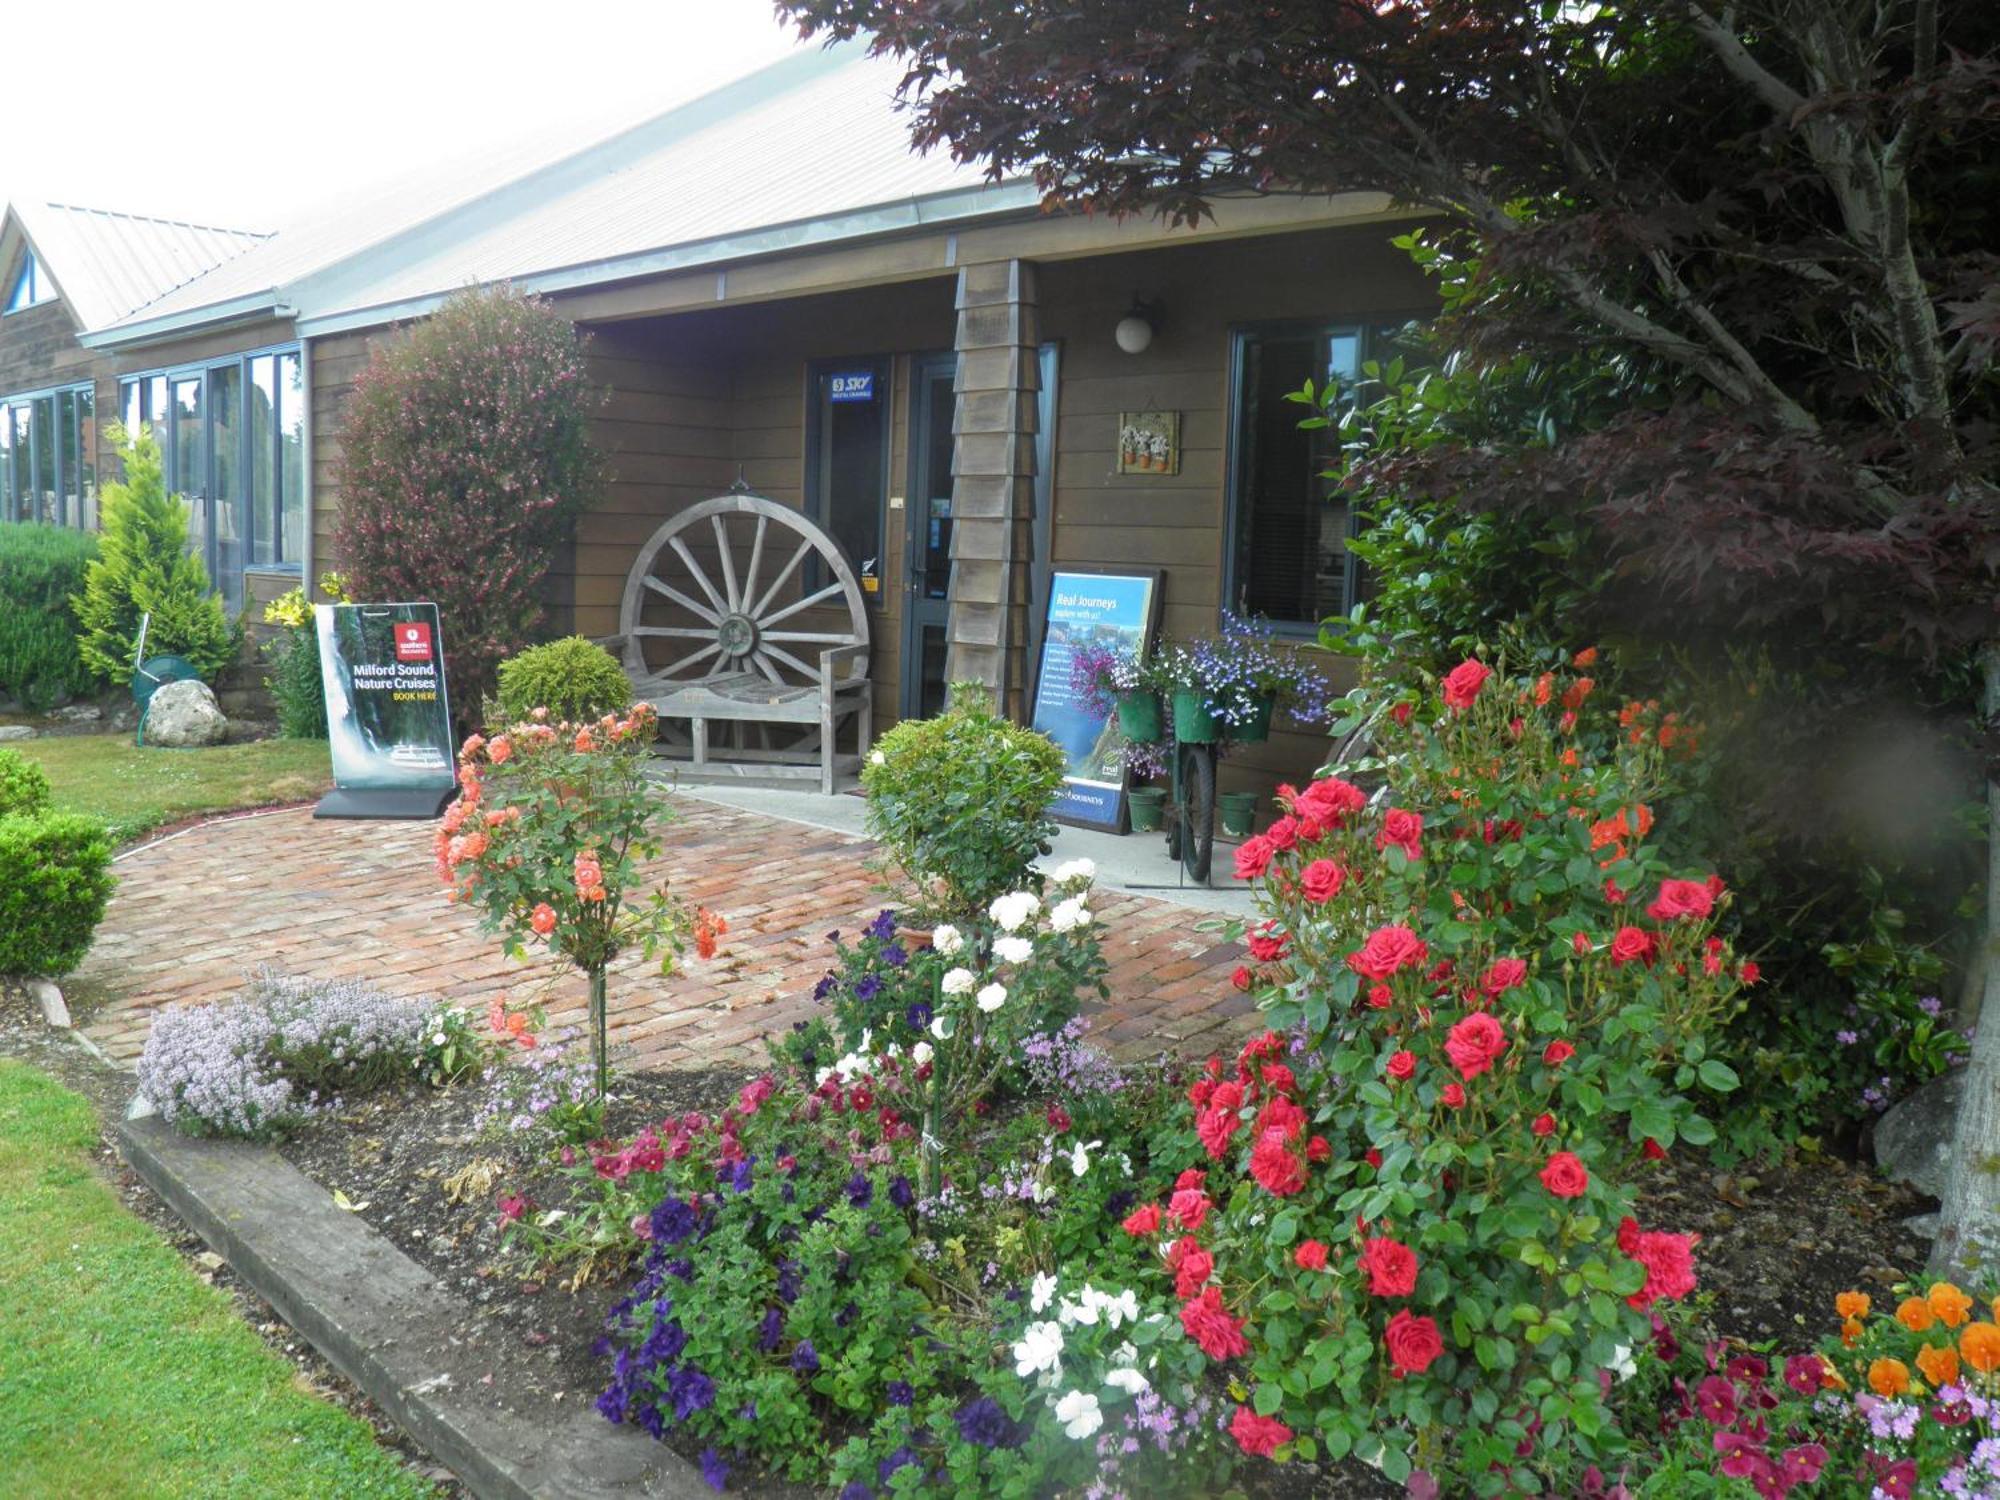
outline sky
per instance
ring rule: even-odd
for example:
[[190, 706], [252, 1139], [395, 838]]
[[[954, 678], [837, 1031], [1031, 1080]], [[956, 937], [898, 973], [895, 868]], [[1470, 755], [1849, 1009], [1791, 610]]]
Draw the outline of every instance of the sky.
[[0, 201], [34, 198], [254, 230], [277, 227], [322, 199], [514, 142], [573, 138], [577, 145], [778, 59], [798, 45], [764, 0], [204, 0], [200, 5], [163, 6], [156, 0], [94, 0], [88, 5], [11, 3], [5, 30], [5, 83], [0, 88]]

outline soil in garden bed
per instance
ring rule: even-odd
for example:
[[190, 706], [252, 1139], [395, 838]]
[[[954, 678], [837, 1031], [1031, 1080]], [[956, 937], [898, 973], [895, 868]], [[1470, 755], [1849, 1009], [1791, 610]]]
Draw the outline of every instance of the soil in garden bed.
[[[522, 1394], [565, 1404], [594, 1401], [607, 1376], [608, 1362], [591, 1352], [609, 1306], [623, 1294], [629, 1269], [611, 1266], [573, 1286], [567, 1271], [545, 1280], [502, 1250], [497, 1229], [496, 1194], [526, 1191], [540, 1208], [562, 1207], [568, 1179], [525, 1172], [503, 1143], [481, 1136], [475, 1123], [484, 1095], [475, 1087], [440, 1093], [415, 1088], [367, 1097], [282, 1144], [283, 1154], [444, 1282], [473, 1308], [486, 1344], [512, 1351], [506, 1377]], [[1832, 1298], [1849, 1287], [1882, 1296], [1893, 1283], [1920, 1270], [1928, 1245], [1902, 1222], [1930, 1205], [1907, 1190], [1884, 1184], [1866, 1167], [1835, 1157], [1798, 1158], [1767, 1171], [1726, 1173], [1686, 1149], [1648, 1169], [1639, 1219], [1645, 1226], [1697, 1233], [1704, 1334], [1775, 1343], [1785, 1352], [1807, 1348], [1833, 1329]], [[729, 1102], [750, 1073], [707, 1069], [622, 1075], [609, 1133], [626, 1137], [645, 1124], [693, 1109], [714, 1112]], [[1331, 1469], [1302, 1465], [1266, 1468], [1250, 1493], [1263, 1497], [1334, 1496], [1362, 1500], [1402, 1493], [1357, 1464]], [[755, 1487], [762, 1494], [802, 1493], [766, 1483]]]

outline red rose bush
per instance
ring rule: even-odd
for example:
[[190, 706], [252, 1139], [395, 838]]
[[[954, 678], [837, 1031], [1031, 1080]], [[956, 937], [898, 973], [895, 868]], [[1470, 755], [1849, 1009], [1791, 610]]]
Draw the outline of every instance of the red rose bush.
[[1648, 841], [1659, 748], [1632, 744], [1591, 711], [1589, 680], [1512, 681], [1470, 661], [1446, 676], [1430, 704], [1351, 700], [1375, 718], [1381, 783], [1373, 792], [1337, 773], [1281, 794], [1283, 817], [1239, 850], [1237, 876], [1254, 883], [1260, 914], [1247, 933], [1249, 976], [1273, 1027], [1231, 1059], [1212, 1058], [1188, 1094], [1192, 1127], [1209, 1164], [1124, 1220], [1126, 1232], [1150, 1244], [1181, 1313], [1156, 1335], [1194, 1365], [1221, 1365], [1241, 1403], [1228, 1429], [1244, 1452], [1276, 1459], [1361, 1457], [1421, 1493], [1562, 1492], [1587, 1463], [1613, 1468], [1625, 1446], [1612, 1401], [1618, 1376], [1649, 1348], [1660, 1315], [1697, 1285], [1693, 1237], [1638, 1219], [1633, 1182], [1649, 1158], [1714, 1135], [1683, 1090], [1732, 1088], [1736, 1079], [1705, 1047], [1750, 977], [1715, 930], [1730, 897], [1709, 872], [1669, 869]]

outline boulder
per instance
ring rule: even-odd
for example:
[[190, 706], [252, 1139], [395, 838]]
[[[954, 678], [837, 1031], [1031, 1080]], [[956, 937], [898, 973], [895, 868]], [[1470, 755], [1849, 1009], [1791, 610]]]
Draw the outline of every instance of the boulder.
[[197, 680], [167, 682], [155, 691], [148, 706], [144, 729], [145, 742], [151, 745], [175, 748], [201, 747], [221, 743], [227, 735], [229, 725], [208, 685]]
[[1876, 1121], [1873, 1138], [1875, 1158], [1887, 1176], [1934, 1197], [1942, 1196], [1951, 1150], [1953, 1130], [1966, 1075], [1963, 1069], [1955, 1069], [1923, 1085], [1890, 1108]]
[[31, 739], [36, 737], [37, 732], [32, 726], [21, 724], [0, 725], [0, 742]]

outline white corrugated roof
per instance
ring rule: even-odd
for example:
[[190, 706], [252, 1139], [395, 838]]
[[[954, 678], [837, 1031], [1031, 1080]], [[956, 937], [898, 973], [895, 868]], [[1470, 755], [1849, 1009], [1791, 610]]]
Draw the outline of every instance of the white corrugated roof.
[[13, 205], [14, 212], [81, 327], [88, 330], [104, 327], [192, 283], [218, 266], [240, 258], [269, 237], [264, 234], [54, 203], [24, 202]]

